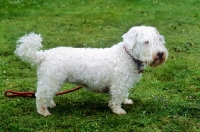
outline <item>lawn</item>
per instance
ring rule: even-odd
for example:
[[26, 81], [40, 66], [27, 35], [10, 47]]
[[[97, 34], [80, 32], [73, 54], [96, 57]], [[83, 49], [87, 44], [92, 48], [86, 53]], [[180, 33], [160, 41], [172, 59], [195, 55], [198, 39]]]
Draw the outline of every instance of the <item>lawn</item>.
[[[184, 131], [193, 132], [200, 131], [200, 14], [199, 10], [200, 4], [200, 0], [176, 0], [172, 1], [166, 0], [61, 0], [57, 1], [53, 0], [0, 0], [0, 102], [0, 131], [19, 132], [39, 132], [67, 131], [76, 132], [109, 132], [114, 131], [121, 132], [144, 131], [142, 132], [153, 131], [167, 132], [170, 131]], [[83, 89], [69, 94], [55, 97], [57, 107], [49, 111], [53, 114], [48, 117], [44, 117], [36, 113], [35, 103], [35, 99], [22, 97], [8, 98], [4, 96], [4, 91], [10, 89], [18, 91], [36, 91], [36, 85], [37, 81], [36, 72], [36, 67], [32, 67], [27, 63], [21, 61], [14, 53], [16, 46], [16, 41], [24, 34], [32, 32], [39, 33], [43, 36], [43, 49], [47, 49], [60, 46], [105, 48], [122, 41], [122, 35], [127, 32], [130, 27], [139, 25], [155, 26], [164, 37], [169, 53], [169, 57], [167, 61], [163, 66], [155, 68], [148, 67], [145, 71], [141, 80], [130, 92], [130, 96], [133, 100], [134, 104], [130, 106], [122, 106], [127, 111], [127, 115], [118, 116], [112, 113], [108, 106], [109, 95], [105, 94], [98, 94], [87, 92]], [[61, 90], [71, 89], [77, 85], [67, 84]]]

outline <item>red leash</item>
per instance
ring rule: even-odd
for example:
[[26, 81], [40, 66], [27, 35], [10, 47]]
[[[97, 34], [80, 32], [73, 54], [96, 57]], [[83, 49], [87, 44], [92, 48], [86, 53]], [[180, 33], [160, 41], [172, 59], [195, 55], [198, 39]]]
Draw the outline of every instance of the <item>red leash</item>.
[[[6, 97], [17, 97], [15, 96], [29, 97], [35, 98], [35, 93], [33, 92], [21, 92], [10, 90], [6, 90], [4, 94]], [[58, 92], [56, 95], [56, 96], [68, 93], [78, 90], [82, 88], [82, 86], [77, 86], [77, 87], [70, 90], [67, 90], [62, 92]]]

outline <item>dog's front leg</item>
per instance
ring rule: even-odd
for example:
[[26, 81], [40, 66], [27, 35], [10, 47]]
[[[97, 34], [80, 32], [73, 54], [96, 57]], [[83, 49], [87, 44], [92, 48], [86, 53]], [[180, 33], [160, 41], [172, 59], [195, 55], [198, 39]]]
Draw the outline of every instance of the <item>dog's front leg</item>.
[[132, 100], [133, 99], [128, 99], [129, 94], [127, 90], [127, 92], [126, 97], [123, 103], [124, 104], [130, 105], [134, 103]]
[[126, 111], [125, 110], [121, 108], [121, 104], [123, 103], [126, 98], [125, 92], [124, 94], [121, 90], [117, 89], [113, 89], [115, 90], [110, 90], [111, 100], [110, 98], [109, 105], [107, 105], [111, 108], [112, 112], [118, 114], [118, 115], [125, 114], [126, 114]]
[[124, 100], [123, 104], [130, 105], [134, 103], [132, 100], [127, 98], [126, 100], [125, 98], [125, 102]]

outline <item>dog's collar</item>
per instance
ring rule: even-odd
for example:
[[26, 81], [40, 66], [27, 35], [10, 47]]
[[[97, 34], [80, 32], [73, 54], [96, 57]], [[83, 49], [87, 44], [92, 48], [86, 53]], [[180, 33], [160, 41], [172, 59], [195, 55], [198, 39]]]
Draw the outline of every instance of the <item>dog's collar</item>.
[[125, 46], [125, 44], [123, 47], [126, 52], [132, 59], [137, 65], [137, 67], [138, 73], [142, 73], [144, 70], [144, 65], [143, 61], [137, 59], [128, 52]]

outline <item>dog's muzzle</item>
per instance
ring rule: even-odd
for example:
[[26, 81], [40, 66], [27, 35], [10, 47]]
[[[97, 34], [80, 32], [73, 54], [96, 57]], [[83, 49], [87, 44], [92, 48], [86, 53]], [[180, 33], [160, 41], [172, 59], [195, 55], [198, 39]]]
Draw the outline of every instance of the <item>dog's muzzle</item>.
[[166, 59], [167, 61], [168, 53], [166, 52], [157, 52], [157, 54], [153, 56], [153, 60], [149, 65], [149, 66], [154, 67], [161, 65], [164, 63], [165, 63]]

